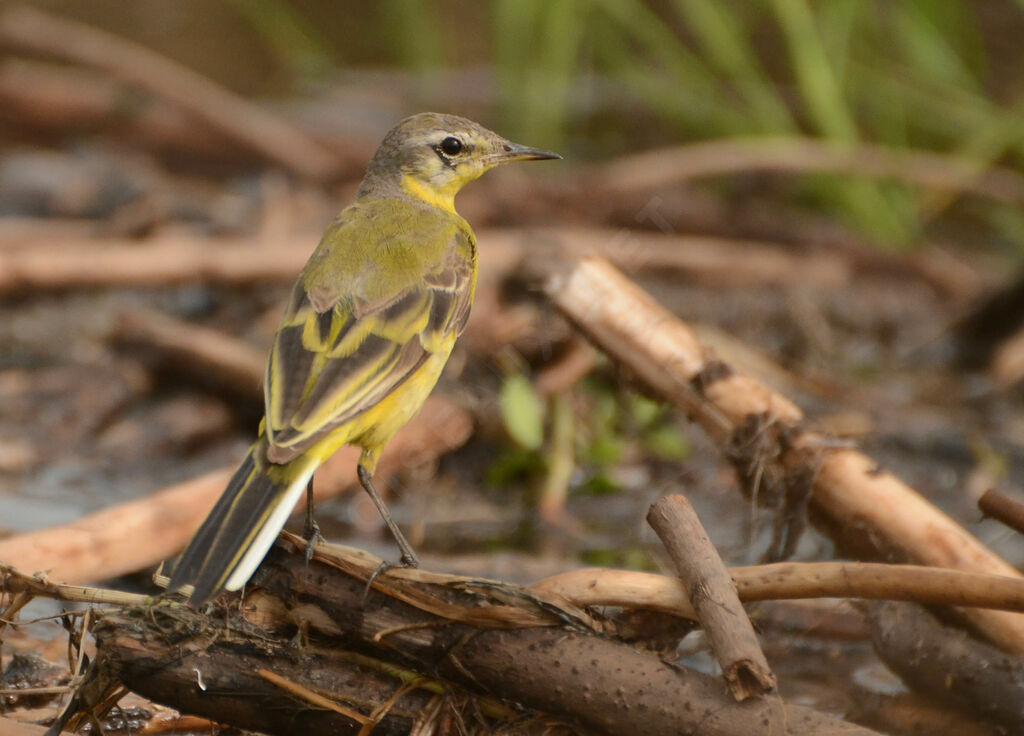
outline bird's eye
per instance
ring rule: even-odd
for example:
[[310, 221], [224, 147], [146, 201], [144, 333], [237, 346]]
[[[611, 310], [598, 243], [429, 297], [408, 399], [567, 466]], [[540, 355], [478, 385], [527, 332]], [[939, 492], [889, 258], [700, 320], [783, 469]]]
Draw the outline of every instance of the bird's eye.
[[442, 140], [440, 147], [443, 153], [449, 156], [454, 156], [461, 152], [463, 148], [462, 142], [456, 137], [449, 136]]

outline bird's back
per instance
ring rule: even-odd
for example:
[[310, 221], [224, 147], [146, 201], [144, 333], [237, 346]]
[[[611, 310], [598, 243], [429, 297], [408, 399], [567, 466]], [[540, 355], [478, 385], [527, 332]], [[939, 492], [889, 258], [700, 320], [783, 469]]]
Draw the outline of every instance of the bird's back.
[[475, 239], [467, 223], [456, 214], [404, 197], [364, 198], [342, 212], [326, 233], [301, 275], [276, 337], [268, 366], [265, 392], [270, 460], [282, 463], [331, 434], [335, 436], [335, 446], [349, 442], [358, 428], [342, 429], [355, 420], [365, 430], [366, 414], [416, 374], [431, 357], [448, 351], [465, 324], [475, 288], [476, 265]]

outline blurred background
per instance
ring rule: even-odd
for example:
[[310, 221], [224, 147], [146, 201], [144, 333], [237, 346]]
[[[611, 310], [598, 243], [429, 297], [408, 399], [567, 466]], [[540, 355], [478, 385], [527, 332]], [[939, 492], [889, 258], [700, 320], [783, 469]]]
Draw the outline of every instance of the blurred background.
[[[667, 492], [687, 492], [729, 563], [756, 562], [768, 548], [773, 513], [744, 498], [730, 466], [686, 419], [633, 389], [628, 377], [574, 336], [517, 266], [540, 246], [565, 253], [601, 252], [638, 280], [730, 361], [791, 395], [823, 428], [860, 445], [1016, 564], [1024, 563], [1024, 543], [976, 511], [977, 497], [991, 487], [1015, 492], [1023, 480], [1024, 287], [1015, 280], [1024, 243], [1024, 6], [1023, 0], [747, 0], [490, 0], [383, 0], [377, 3], [305, 0], [93, 0], [89, 2], [0, 3], [0, 536], [60, 523], [238, 461], [262, 414], [258, 387], [189, 359], [197, 327], [229, 340], [258, 374], [290, 284], [327, 223], [350, 200], [380, 137], [403, 116], [425, 110], [464, 114], [518, 142], [559, 151], [565, 161], [496, 171], [468, 187], [457, 204], [480, 236], [481, 300], [437, 393], [471, 417], [473, 429], [456, 450], [405, 464], [389, 481], [392, 509], [429, 567], [527, 580], [583, 563], [659, 570], [660, 546], [643, 522], [649, 503]], [[363, 493], [324, 503], [317, 517], [327, 537], [390, 555], [390, 543]], [[846, 672], [802, 661], [785, 683], [840, 713], [856, 708]], [[864, 641], [834, 645], [863, 671], [864, 693], [888, 688]], [[829, 559], [831, 543], [809, 531], [796, 552], [801, 559]], [[117, 584], [146, 588], [147, 574]]]

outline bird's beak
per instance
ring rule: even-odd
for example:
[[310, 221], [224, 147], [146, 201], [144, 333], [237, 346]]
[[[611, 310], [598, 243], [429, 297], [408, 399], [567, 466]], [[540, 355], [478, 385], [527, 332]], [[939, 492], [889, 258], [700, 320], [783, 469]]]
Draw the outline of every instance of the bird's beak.
[[494, 164], [500, 164], [517, 161], [555, 159], [563, 158], [558, 154], [540, 149], [517, 144], [506, 141], [503, 146], [502, 149], [492, 154], [491, 158]]

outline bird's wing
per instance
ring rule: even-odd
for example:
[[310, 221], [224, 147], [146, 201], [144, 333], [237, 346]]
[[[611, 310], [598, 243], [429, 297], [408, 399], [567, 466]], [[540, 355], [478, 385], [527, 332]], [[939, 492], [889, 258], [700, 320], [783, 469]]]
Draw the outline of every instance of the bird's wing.
[[272, 347], [265, 380], [266, 432], [270, 445], [268, 456], [275, 462], [287, 462], [330, 431], [375, 406], [401, 384], [452, 336], [462, 332], [467, 320], [475, 286], [475, 243], [467, 225], [431, 212], [360, 212], [351, 207], [327, 234], [296, 285]]

